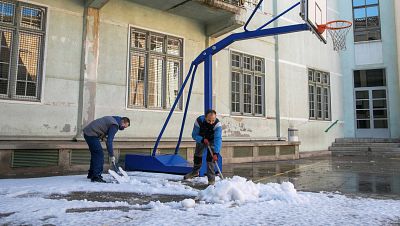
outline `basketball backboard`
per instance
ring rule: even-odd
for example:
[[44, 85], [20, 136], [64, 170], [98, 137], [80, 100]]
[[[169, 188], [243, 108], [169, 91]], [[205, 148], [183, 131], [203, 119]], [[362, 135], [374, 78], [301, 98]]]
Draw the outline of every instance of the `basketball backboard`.
[[317, 25], [327, 24], [327, 0], [301, 0], [301, 15], [302, 17], [310, 27], [315, 34], [325, 43], [327, 42], [327, 32], [322, 33], [324, 34], [319, 34], [317, 31]]

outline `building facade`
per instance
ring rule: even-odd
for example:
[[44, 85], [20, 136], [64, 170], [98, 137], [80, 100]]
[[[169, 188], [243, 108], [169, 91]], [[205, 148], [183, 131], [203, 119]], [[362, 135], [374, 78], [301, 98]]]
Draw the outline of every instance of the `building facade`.
[[[258, 1], [174, 1], [156, 0], [152, 1], [130, 0], [61, 0], [10, 1], [0, 0], [0, 27], [2, 34], [0, 81], [0, 153], [3, 173], [18, 167], [33, 166], [25, 163], [32, 152], [41, 161], [51, 157], [55, 163], [45, 162], [43, 166], [53, 166], [58, 170], [86, 158], [88, 152], [81, 133], [83, 126], [92, 120], [105, 115], [123, 115], [131, 118], [131, 127], [117, 135], [117, 140], [123, 143], [115, 145], [120, 154], [138, 151], [148, 153], [158, 134], [192, 61], [202, 50], [232, 33], [242, 31], [242, 27]], [[352, 102], [348, 100], [348, 74], [355, 64], [351, 65], [333, 50], [332, 44], [324, 45], [310, 31], [251, 40], [234, 43], [214, 57], [213, 72], [213, 104], [223, 124], [224, 156], [230, 162], [271, 160], [299, 158], [299, 152], [326, 151], [335, 138], [354, 135], [348, 123], [350, 113], [345, 110]], [[203, 67], [199, 67], [194, 86], [184, 136], [185, 155], [190, 157], [193, 146], [190, 136], [195, 117], [203, 113]], [[284, 1], [266, 0], [256, 15], [250, 27], [255, 28], [296, 3], [296, 0]], [[185, 89], [183, 97], [165, 133], [163, 147], [170, 150], [178, 135], [188, 90]], [[286, 15], [272, 25], [277, 26], [302, 23], [298, 9]], [[329, 20], [339, 19], [342, 5], [337, 1], [328, 1]], [[287, 142], [288, 128], [299, 130], [300, 144]], [[395, 73], [394, 64], [382, 64], [388, 74]], [[397, 134], [394, 120], [389, 120], [393, 136]], [[355, 51], [351, 49], [342, 56], [349, 57]], [[396, 96], [388, 102], [397, 101]]]
[[344, 100], [345, 137], [368, 138], [398, 138], [400, 134], [399, 127], [400, 108], [399, 101], [400, 94], [399, 89], [398, 46], [398, 34], [399, 30], [395, 23], [399, 16], [398, 9], [398, 1], [379, 1], [349, 0], [347, 1], [340, 1], [340, 11], [343, 18], [354, 23], [353, 29], [347, 37], [348, 51], [343, 52], [341, 57], [342, 63], [342, 72], [344, 76], [344, 82], [343, 91], [345, 96]]

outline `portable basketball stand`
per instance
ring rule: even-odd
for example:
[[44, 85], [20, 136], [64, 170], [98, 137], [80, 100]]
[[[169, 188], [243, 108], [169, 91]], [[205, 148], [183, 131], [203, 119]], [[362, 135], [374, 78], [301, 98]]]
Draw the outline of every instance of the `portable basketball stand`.
[[[125, 160], [125, 169], [130, 171], [134, 170], [141, 171], [155, 172], [177, 174], [186, 174], [192, 170], [192, 165], [178, 154], [184, 128], [195, 76], [199, 64], [204, 63], [204, 111], [212, 109], [212, 57], [220, 51], [237, 41], [252, 39], [262, 37], [272, 36], [311, 30], [320, 40], [326, 44], [326, 33], [324, 37], [325, 29], [340, 30], [350, 27], [351, 22], [344, 21], [350, 23], [349, 27], [332, 27], [337, 21], [326, 22], [326, 0], [301, 0], [286, 10], [255, 30], [249, 30], [247, 27], [264, 0], [260, 0], [258, 4], [245, 24], [243, 32], [232, 34], [204, 50], [191, 64], [189, 71], [185, 78], [172, 107], [160, 132], [153, 148], [151, 155], [127, 154]], [[164, 132], [177, 105], [190, 78], [191, 78], [189, 89], [178, 139], [174, 154], [156, 155], [157, 149]], [[301, 16], [306, 23], [264, 29], [264, 28], [295, 8], [301, 6]], [[206, 172], [206, 150], [204, 150], [203, 159], [203, 163], [200, 172], [200, 176], [204, 176]], [[219, 155], [218, 165], [222, 170], [222, 157]], [[316, 21], [318, 17], [320, 21]]]

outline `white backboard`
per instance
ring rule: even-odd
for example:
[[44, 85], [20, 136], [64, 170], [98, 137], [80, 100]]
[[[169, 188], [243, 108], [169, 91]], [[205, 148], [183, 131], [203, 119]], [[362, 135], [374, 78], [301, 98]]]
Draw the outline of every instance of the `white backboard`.
[[327, 22], [327, 0], [301, 0], [301, 15], [305, 21], [309, 24], [313, 32], [325, 43], [326, 43], [327, 37], [327, 31], [326, 31], [322, 34], [318, 34], [317, 31], [317, 25], [326, 24]]

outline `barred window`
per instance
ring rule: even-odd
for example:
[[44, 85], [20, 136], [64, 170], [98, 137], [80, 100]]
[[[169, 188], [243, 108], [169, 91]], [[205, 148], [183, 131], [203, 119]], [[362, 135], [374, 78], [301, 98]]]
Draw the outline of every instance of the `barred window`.
[[[128, 107], [141, 107], [153, 109], [161, 109], [170, 108], [173, 104], [177, 96], [182, 80], [183, 48], [183, 39], [171, 36], [135, 28], [131, 28], [130, 33], [130, 65], [128, 91]], [[177, 108], [181, 108], [181, 101]]]
[[231, 57], [231, 66], [232, 70], [231, 79], [231, 111], [235, 114], [260, 116], [264, 115], [264, 92], [265, 94], [264, 85], [265, 70], [264, 67], [264, 59], [253, 56], [235, 52], [232, 52]]
[[0, 98], [17, 100], [40, 101], [41, 87], [43, 73], [43, 54], [45, 33], [46, 21], [46, 8], [41, 7], [17, 1], [12, 1], [0, 0], [0, 31], [1, 37], [0, 60]]
[[381, 38], [380, 12], [379, 11], [379, 0], [353, 0], [353, 8], [354, 30], [354, 34], [355, 42], [376, 40], [380, 40]]
[[331, 101], [330, 86], [330, 77], [329, 73], [324, 72], [310, 69], [308, 71], [308, 78], [309, 82], [308, 86], [309, 94], [309, 118], [319, 120], [331, 120], [331, 106], [330, 99]]

